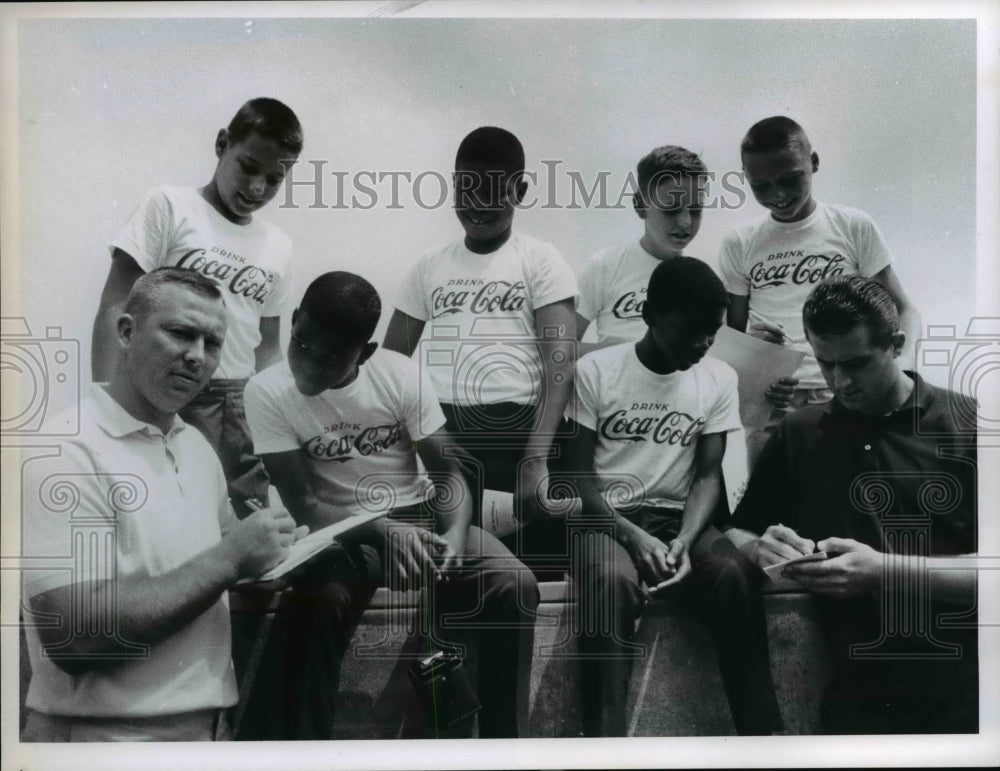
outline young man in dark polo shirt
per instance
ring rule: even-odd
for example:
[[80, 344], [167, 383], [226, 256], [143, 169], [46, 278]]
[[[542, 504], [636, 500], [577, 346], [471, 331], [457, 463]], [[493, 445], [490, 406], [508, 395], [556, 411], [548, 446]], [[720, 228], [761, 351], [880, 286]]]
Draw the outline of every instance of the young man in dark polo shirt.
[[978, 731], [978, 672], [974, 569], [934, 570], [976, 551], [976, 403], [970, 398], [929, 385], [914, 373], [902, 371], [897, 360], [904, 342], [896, 306], [879, 282], [857, 276], [838, 276], [818, 285], [803, 306], [805, 331], [835, 400], [828, 404], [804, 408], [786, 417], [762, 453], [727, 535], [762, 567], [821, 550], [829, 558], [787, 567], [782, 572], [815, 594], [834, 658], [834, 678], [823, 698], [821, 718], [828, 733], [962, 733]]

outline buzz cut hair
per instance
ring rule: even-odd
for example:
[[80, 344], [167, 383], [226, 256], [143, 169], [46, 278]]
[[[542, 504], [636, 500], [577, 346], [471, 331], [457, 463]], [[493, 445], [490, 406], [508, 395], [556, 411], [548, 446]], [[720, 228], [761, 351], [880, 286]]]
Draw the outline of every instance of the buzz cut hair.
[[299, 312], [307, 314], [311, 322], [328, 331], [354, 340], [359, 343], [367, 343], [372, 338], [381, 316], [381, 299], [373, 285], [361, 276], [345, 271], [335, 271], [320, 275], [308, 286], [299, 306]]
[[521, 143], [513, 133], [502, 128], [490, 126], [484, 126], [471, 131], [460, 143], [455, 160], [456, 169], [465, 164], [473, 164], [485, 166], [488, 170], [502, 172], [506, 175], [522, 175], [525, 169], [525, 154]]
[[[702, 179], [708, 175], [708, 170], [701, 158], [695, 153], [682, 147], [673, 145], [665, 145], [652, 150], [637, 163], [637, 173], [638, 195], [642, 196], [643, 202], [648, 202], [652, 196], [652, 187], [663, 181], [675, 181], [683, 178]], [[641, 202], [637, 198], [636, 205]]]
[[303, 145], [303, 133], [301, 125], [296, 115], [288, 106], [276, 99], [265, 97], [259, 97], [248, 101], [240, 107], [227, 128], [228, 137], [232, 143], [240, 142], [254, 131], [276, 142], [285, 149], [297, 155], [301, 152]]
[[741, 157], [747, 154], [770, 152], [788, 149], [800, 149], [808, 155], [812, 152], [811, 144], [805, 131], [797, 122], [786, 116], [774, 116], [758, 121], [748, 130], [741, 143]]
[[845, 334], [860, 325], [866, 326], [872, 343], [884, 349], [892, 345], [894, 336], [899, 330], [899, 315], [897, 306], [887, 289], [875, 279], [858, 275], [829, 277], [816, 285], [803, 305], [803, 323], [807, 336], [813, 334], [822, 337]]
[[126, 299], [123, 312], [130, 315], [138, 322], [147, 317], [156, 307], [158, 297], [162, 289], [167, 286], [179, 286], [208, 299], [218, 300], [225, 304], [221, 289], [215, 281], [192, 269], [177, 267], [162, 267], [153, 270], [139, 277], [133, 285]]
[[694, 257], [676, 256], [661, 261], [651, 275], [648, 285], [646, 302], [651, 309], [660, 313], [697, 311], [711, 317], [730, 305], [730, 297], [721, 280], [707, 263]]

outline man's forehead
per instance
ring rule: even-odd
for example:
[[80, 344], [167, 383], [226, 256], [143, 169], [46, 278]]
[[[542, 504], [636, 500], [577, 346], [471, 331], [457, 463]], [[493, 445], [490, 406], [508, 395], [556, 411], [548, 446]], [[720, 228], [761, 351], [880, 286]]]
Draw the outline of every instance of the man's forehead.
[[162, 318], [184, 319], [190, 322], [214, 327], [220, 324], [225, 328], [226, 322], [225, 304], [221, 297], [213, 298], [201, 294], [195, 291], [179, 285], [164, 285], [152, 296], [152, 313]]

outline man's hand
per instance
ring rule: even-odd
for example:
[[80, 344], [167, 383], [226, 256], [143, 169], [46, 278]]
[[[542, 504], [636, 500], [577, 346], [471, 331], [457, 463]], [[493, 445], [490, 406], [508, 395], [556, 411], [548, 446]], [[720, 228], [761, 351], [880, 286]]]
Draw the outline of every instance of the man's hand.
[[385, 525], [384, 557], [388, 572], [388, 584], [390, 589], [404, 590], [417, 589], [423, 586], [427, 576], [433, 575], [435, 579], [441, 579], [441, 572], [435, 561], [435, 555], [441, 552], [446, 553], [451, 544], [446, 538], [423, 528], [401, 522], [387, 521]]
[[870, 547], [853, 539], [829, 538], [817, 543], [817, 548], [828, 553], [831, 557], [821, 561], [790, 565], [781, 572], [783, 576], [797, 581], [812, 592], [835, 597], [845, 598], [867, 593], [876, 594], [880, 589], [884, 555]]
[[756, 563], [762, 568], [794, 558], [813, 553], [816, 546], [815, 542], [801, 537], [791, 528], [779, 524], [770, 526], [757, 541], [756, 556]]
[[270, 507], [252, 512], [249, 516], [238, 522], [223, 537], [221, 545], [236, 571], [236, 579], [259, 576], [287, 557], [289, 546], [308, 532], [307, 525], [296, 528], [295, 521], [284, 507]]
[[796, 377], [783, 377], [773, 382], [765, 394], [767, 401], [777, 408], [788, 408], [791, 404], [795, 386], [800, 382]]

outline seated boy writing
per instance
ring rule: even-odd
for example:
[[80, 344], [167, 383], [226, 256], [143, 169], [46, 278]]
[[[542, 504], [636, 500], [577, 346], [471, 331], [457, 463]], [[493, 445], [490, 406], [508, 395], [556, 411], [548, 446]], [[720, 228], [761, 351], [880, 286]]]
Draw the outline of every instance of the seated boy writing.
[[771, 212], [769, 218], [740, 228], [726, 237], [720, 250], [720, 273], [731, 296], [727, 325], [774, 343], [792, 345], [806, 355], [794, 377], [775, 380], [766, 396], [776, 409], [766, 429], [747, 431], [748, 464], [751, 470], [761, 449], [787, 408], [826, 403], [832, 398], [802, 327], [802, 306], [812, 287], [830, 276], [858, 274], [875, 279], [885, 287], [900, 311], [901, 327], [911, 347], [905, 358], [912, 361], [912, 343], [919, 337], [920, 319], [893, 270], [891, 255], [871, 217], [855, 209], [815, 201], [812, 195], [812, 177], [819, 169], [819, 159], [802, 127], [788, 117], [776, 116], [759, 121], [750, 128], [741, 144], [741, 158], [746, 178], [756, 200]]
[[579, 362], [574, 402], [567, 414], [573, 422], [566, 461], [575, 472], [584, 517], [569, 527], [591, 527], [587, 539], [571, 538], [573, 570], [579, 583], [584, 726], [587, 735], [625, 735], [625, 710], [634, 649], [630, 644], [646, 595], [643, 584], [654, 593], [673, 587], [713, 634], [718, 648], [720, 670], [738, 734], [766, 734], [783, 730], [770, 672], [765, 624], [756, 568], [709, 523], [721, 489], [721, 464], [728, 432], [740, 428], [736, 374], [728, 365], [705, 355], [723, 321], [728, 299], [722, 283], [707, 265], [692, 257], [675, 257], [658, 265], [652, 273], [642, 314], [647, 330], [640, 342], [619, 344], [584, 356]]
[[96, 382], [110, 379], [119, 353], [115, 341], [115, 322], [136, 279], [159, 266], [186, 267], [217, 281], [223, 289], [228, 330], [218, 369], [210, 383], [182, 410], [181, 417], [204, 434], [222, 462], [233, 507], [240, 518], [248, 513], [247, 500], [267, 501], [268, 477], [259, 459], [253, 455], [242, 403], [245, 380], [280, 358], [279, 325], [288, 297], [291, 242], [284, 232], [253, 215], [273, 198], [282, 185], [287, 166], [295, 161], [303, 146], [302, 127], [293, 111], [277, 99], [257, 98], [244, 103], [226, 129], [220, 129], [214, 146], [218, 162], [211, 180], [201, 189], [163, 185], [148, 192], [111, 246], [112, 261], [93, 328], [92, 377]]
[[578, 341], [582, 339], [590, 324], [596, 322], [597, 344], [581, 344], [580, 353], [621, 342], [639, 340], [645, 333], [642, 312], [650, 274], [661, 261], [681, 255], [684, 249], [697, 234], [701, 224], [703, 194], [698, 185], [707, 174], [707, 169], [699, 156], [681, 147], [666, 145], [653, 150], [641, 159], [637, 166], [638, 191], [634, 195], [634, 211], [643, 222], [644, 232], [640, 239], [625, 246], [601, 250], [587, 261], [580, 276], [580, 300], [576, 316]]
[[429, 374], [447, 420], [447, 431], [480, 465], [478, 480], [487, 488], [516, 493], [524, 516], [539, 513], [548, 505], [547, 458], [571, 391], [575, 355], [574, 308], [577, 286], [573, 272], [553, 246], [512, 229], [515, 207], [526, 195], [525, 153], [517, 137], [501, 128], [481, 127], [468, 134], [458, 148], [454, 173], [456, 213], [466, 237], [421, 258], [403, 280], [400, 297], [385, 337], [385, 348], [411, 356], [424, 335], [419, 363]]
[[[478, 630], [479, 735], [483, 737], [517, 737], [518, 668], [528, 671], [530, 653], [521, 659], [522, 644], [529, 644], [538, 597], [537, 582], [495, 538], [471, 525], [471, 498], [456, 462], [442, 451], [452, 443], [443, 429], [445, 420], [428, 384], [421, 385], [417, 364], [370, 341], [382, 312], [379, 295], [367, 280], [348, 272], [324, 273], [310, 285], [293, 317], [288, 359], [251, 378], [246, 389], [246, 408], [256, 450], [261, 456], [282, 499], [298, 524], [308, 524], [315, 530], [351, 515], [382, 508], [391, 514], [342, 537], [343, 546], [294, 588], [314, 612], [301, 614], [299, 647], [288, 653], [301, 669], [304, 694], [301, 710], [311, 727], [304, 738], [328, 738], [333, 715], [329, 702], [349, 638], [376, 585], [387, 577], [391, 588], [425, 588], [431, 615], [440, 622], [434, 636], [442, 638]], [[322, 599], [329, 598], [344, 616], [333, 624]], [[427, 473], [418, 471], [418, 455]]]

